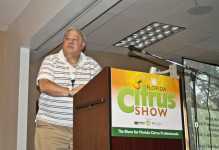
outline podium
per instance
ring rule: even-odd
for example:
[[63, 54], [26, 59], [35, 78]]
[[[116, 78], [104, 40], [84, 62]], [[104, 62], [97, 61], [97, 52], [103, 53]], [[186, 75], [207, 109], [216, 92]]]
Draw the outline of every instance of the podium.
[[[157, 136], [153, 137], [144, 137], [141, 135], [136, 136], [116, 135], [112, 135], [114, 134], [112, 126], [113, 121], [112, 116], [112, 91], [112, 76], [111, 78], [113, 68], [106, 67], [93, 79], [82, 89], [74, 96], [73, 129], [73, 149], [76, 150], [180, 150], [184, 149], [184, 145], [183, 134], [181, 138], [166, 138]], [[118, 80], [124, 80], [123, 78]], [[155, 133], [154, 131], [150, 133]]]

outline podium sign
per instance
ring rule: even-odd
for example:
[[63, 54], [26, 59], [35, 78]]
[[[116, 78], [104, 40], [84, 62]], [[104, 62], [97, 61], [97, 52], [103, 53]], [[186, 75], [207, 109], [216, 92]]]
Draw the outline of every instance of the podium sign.
[[180, 97], [179, 80], [166, 76], [154, 74], [124, 70], [119, 69], [111, 68], [111, 131], [111, 135], [115, 137], [130, 137], [153, 138], [182, 139], [183, 138], [182, 119]]
[[165, 76], [155, 75], [106, 67], [102, 71], [74, 96], [73, 106], [74, 108], [73, 127], [73, 143], [74, 150], [156, 150], [165, 150], [170, 149], [179, 150], [183, 150], [184, 144], [184, 140], [182, 137], [182, 127], [181, 112], [179, 90], [179, 81]]

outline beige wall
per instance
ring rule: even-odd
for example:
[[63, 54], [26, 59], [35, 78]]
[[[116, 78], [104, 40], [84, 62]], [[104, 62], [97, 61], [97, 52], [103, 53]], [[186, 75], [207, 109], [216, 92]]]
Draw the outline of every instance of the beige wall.
[[37, 90], [36, 83], [36, 79], [37, 75], [41, 62], [43, 59], [43, 58], [35, 62], [30, 64], [29, 81], [31, 82], [29, 82], [28, 105], [28, 129], [27, 136], [28, 134], [27, 145], [27, 150], [33, 150], [34, 148], [34, 139], [35, 125], [36, 107], [37, 102], [39, 95], [39, 91]]
[[[0, 71], [1, 69], [0, 78], [0, 121], [1, 119], [0, 123], [0, 147], [4, 144], [4, 140], [5, 136], [1, 136], [2, 135], [6, 135], [7, 133], [5, 129], [7, 129], [7, 125], [6, 125], [8, 121], [8, 117], [5, 116], [5, 112], [6, 110], [5, 105], [8, 103], [5, 100], [5, 94], [4, 96], [5, 90], [5, 86], [4, 88], [5, 83], [6, 83], [4, 79], [5, 79], [5, 75], [3, 71], [4, 69], [5, 71], [5, 67], [6, 67], [4, 62], [5, 56], [4, 58], [6, 47], [6, 39], [7, 37], [6, 32], [0, 32]], [[1, 123], [4, 122], [6, 123]]]
[[[4, 70], [3, 68], [4, 66], [4, 56], [6, 45], [6, 33], [4, 32], [0, 32], [0, 70]], [[3, 82], [4, 73], [1, 71], [0, 76], [0, 113], [2, 109], [1, 108], [2, 105], [1, 104], [3, 101], [2, 99], [4, 98], [2, 97], [4, 92], [3, 90], [5, 89], [1, 86], [1, 85]], [[1, 127], [0, 130], [1, 132]]]
[[[0, 58], [0, 71], [1, 69], [0, 88], [1, 93], [0, 102], [0, 114], [1, 118], [0, 125], [0, 150], [17, 150], [17, 123], [18, 105], [19, 83], [19, 57], [20, 59], [19, 53], [20, 47], [28, 47], [32, 37], [44, 26], [54, 17], [55, 17], [57, 13], [63, 9], [71, 0], [65, 0], [61, 1], [57, 0], [54, 3], [54, 0], [46, 0], [48, 1], [40, 0], [36, 1], [32, 0], [20, 15], [9, 27], [7, 32], [7, 36], [0, 32], [0, 47], [1, 51]], [[6, 47], [4, 52], [2, 55], [2, 47]], [[6, 46], [2, 46], [2, 42], [6, 44]], [[9, 42], [7, 44], [4, 40]]]

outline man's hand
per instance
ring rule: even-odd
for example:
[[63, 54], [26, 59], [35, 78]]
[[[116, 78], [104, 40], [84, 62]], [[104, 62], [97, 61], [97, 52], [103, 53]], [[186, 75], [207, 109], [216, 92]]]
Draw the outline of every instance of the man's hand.
[[85, 86], [83, 85], [81, 85], [77, 87], [72, 89], [72, 90], [69, 91], [69, 96], [73, 96], [80, 90]]

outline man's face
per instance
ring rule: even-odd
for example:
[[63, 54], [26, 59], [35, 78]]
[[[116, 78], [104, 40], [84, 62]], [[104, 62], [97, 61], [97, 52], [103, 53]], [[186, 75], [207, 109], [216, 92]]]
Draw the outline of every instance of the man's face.
[[68, 54], [70, 55], [79, 56], [81, 52], [84, 48], [85, 47], [85, 43], [80, 35], [80, 34], [75, 31], [70, 31], [64, 38], [63, 46], [64, 54], [65, 52], [68, 56]]

